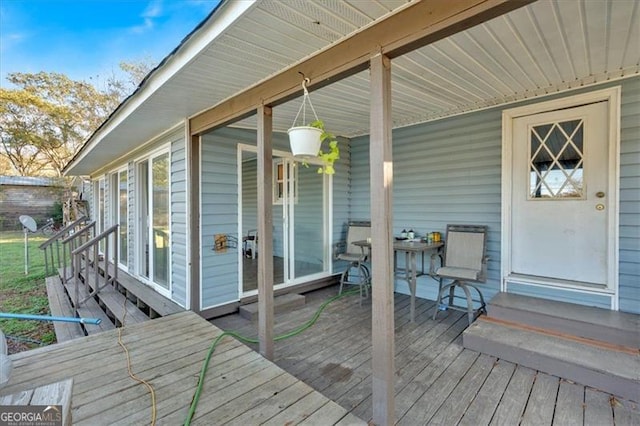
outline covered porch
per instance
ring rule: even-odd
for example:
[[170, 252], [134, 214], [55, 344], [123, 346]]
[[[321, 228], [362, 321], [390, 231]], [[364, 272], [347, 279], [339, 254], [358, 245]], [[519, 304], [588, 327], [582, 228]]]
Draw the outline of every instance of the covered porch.
[[[342, 158], [331, 181], [335, 187], [318, 197], [335, 201], [321, 207], [330, 220], [321, 225], [326, 243], [341, 238], [346, 221], [365, 218], [372, 221], [373, 281], [385, 284], [374, 286], [369, 323], [376, 332], [355, 334], [369, 337], [371, 401], [373, 423], [390, 424], [397, 420], [394, 402], [397, 367], [396, 318], [394, 304], [408, 288], [393, 283], [392, 238], [408, 225], [422, 232], [443, 231], [447, 223], [469, 223], [489, 225], [489, 278], [482, 288], [488, 298], [502, 291], [519, 291], [637, 312], [638, 197], [630, 192], [637, 187], [638, 117], [638, 7], [628, 2], [480, 1], [462, 2], [426, 1], [407, 2], [383, 1], [360, 10], [355, 2], [225, 2], [206, 25], [196, 30], [118, 112], [71, 168], [75, 172], [101, 170], [109, 160], [130, 159], [128, 135], [151, 145], [173, 131], [171, 144], [177, 180], [175, 232], [180, 248], [173, 279], [184, 284], [184, 305], [204, 315], [226, 304], [235, 309], [239, 300], [239, 253], [215, 253], [210, 246], [216, 235], [244, 236], [238, 190], [239, 144], [250, 145], [255, 161], [255, 226], [258, 236], [259, 352], [269, 359], [275, 357], [273, 304], [275, 241], [274, 151], [286, 143], [286, 133], [300, 101], [302, 77], [308, 77], [315, 103], [328, 128], [344, 138]], [[562, 268], [567, 252], [580, 254], [584, 239], [569, 239], [567, 229], [549, 228], [564, 238], [537, 238], [543, 226], [530, 225], [523, 214], [511, 214], [514, 200], [541, 197], [539, 168], [550, 167], [548, 157], [538, 158], [534, 149], [516, 165], [511, 162], [510, 123], [503, 111], [553, 101], [544, 112], [555, 112], [590, 104], [606, 104], [608, 109], [595, 121], [610, 123], [602, 139], [609, 142], [607, 161], [590, 163], [604, 165], [603, 188], [574, 197], [599, 203], [580, 211], [601, 212], [599, 255], [607, 258], [598, 282], [585, 285], [564, 272], [582, 271], [574, 266]], [[582, 171], [582, 147], [564, 159], [564, 143], [552, 166], [574, 184]], [[558, 240], [568, 241], [554, 260], [553, 278], [528, 281], [534, 268], [548, 263], [527, 261], [560, 246]], [[514, 243], [510, 231], [521, 228], [512, 219], [524, 220], [525, 237]], [[517, 196], [510, 197], [511, 170], [520, 171]], [[491, 357], [466, 355], [468, 365], [491, 364]], [[433, 298], [433, 287], [418, 284], [419, 297]], [[323, 244], [323, 275], [332, 273], [326, 254], [330, 249]], [[545, 212], [542, 222], [555, 224], [554, 212]], [[528, 134], [521, 133], [520, 146], [528, 146]], [[590, 237], [590, 227], [582, 226], [580, 236]], [[430, 417], [444, 415], [439, 404]], [[573, 120], [553, 117], [553, 125]], [[577, 255], [582, 264], [598, 264]], [[515, 118], [536, 114], [519, 111]], [[608, 92], [594, 98], [590, 92]], [[165, 123], [177, 123], [169, 131]]]
[[[395, 418], [398, 424], [487, 425], [632, 425], [640, 422], [640, 404], [573, 381], [561, 376], [553, 375], [462, 347], [462, 333], [468, 326], [466, 315], [458, 312], [441, 313], [433, 320], [435, 302], [419, 298], [416, 307], [416, 322], [410, 322], [409, 296], [397, 293], [394, 298], [395, 372], [394, 376]], [[274, 343], [274, 363], [365, 421], [372, 420], [372, 335], [381, 331], [371, 327], [372, 306], [369, 298], [360, 305], [358, 295], [342, 298], [328, 305], [316, 324], [302, 335]], [[275, 335], [282, 334], [307, 321], [324, 301], [338, 292], [336, 286], [306, 293], [306, 307], [276, 315]], [[235, 314], [212, 320], [213, 324], [223, 329], [233, 329], [244, 335], [257, 335], [257, 323]]]

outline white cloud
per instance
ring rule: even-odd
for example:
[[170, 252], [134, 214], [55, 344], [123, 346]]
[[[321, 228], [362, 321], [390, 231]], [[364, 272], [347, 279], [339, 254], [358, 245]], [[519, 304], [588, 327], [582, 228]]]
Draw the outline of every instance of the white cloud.
[[144, 33], [153, 29], [154, 27], [154, 19], [162, 15], [163, 9], [161, 0], [152, 0], [147, 6], [141, 15], [142, 20], [143, 18], [143, 23], [139, 25], [130, 28], [130, 32], [138, 34]]
[[11, 33], [7, 34], [3, 34], [0, 40], [0, 52], [3, 52], [13, 48], [14, 47], [19, 44], [29, 36], [25, 33]]
[[146, 18], [154, 18], [160, 16], [162, 13], [162, 1], [160, 0], [154, 0], [149, 3], [147, 7], [143, 13], [142, 16]]

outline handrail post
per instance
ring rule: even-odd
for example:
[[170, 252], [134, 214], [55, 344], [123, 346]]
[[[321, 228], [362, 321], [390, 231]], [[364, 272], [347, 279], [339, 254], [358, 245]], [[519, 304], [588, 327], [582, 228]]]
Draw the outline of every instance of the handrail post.
[[[72, 254], [76, 260], [76, 264], [78, 281], [81, 274], [81, 269], [79, 265], [80, 259], [84, 254], [85, 270], [85, 285], [89, 286], [89, 273], [91, 264], [94, 268], [94, 281], [95, 289], [92, 291], [88, 291], [88, 295], [82, 300], [77, 302], [80, 304], [99, 293], [99, 291], [107, 285], [113, 282], [109, 274], [110, 241], [113, 239], [115, 246], [113, 250], [117, 255], [117, 238], [116, 233], [119, 226], [117, 223], [99, 235], [92, 238], [73, 250]], [[105, 249], [103, 254], [105, 262], [105, 271], [104, 282], [101, 282], [99, 270], [100, 264], [100, 255], [99, 251], [100, 243], [105, 240]], [[115, 264], [114, 276], [117, 277], [117, 264]]]
[[45, 271], [46, 275], [49, 275], [49, 268], [48, 261], [47, 248], [44, 249], [45, 267]]
[[75, 289], [74, 302], [74, 306], [77, 312], [78, 307], [79, 297], [78, 281], [80, 280], [80, 269], [81, 255], [79, 254], [75, 254], [73, 255], [73, 259], [75, 266], [74, 279]]
[[114, 234], [113, 232], [114, 250], [114, 274], [112, 278], [113, 286], [117, 286], [118, 269], [119, 256], [118, 239], [117, 237], [118, 235], [116, 231]]

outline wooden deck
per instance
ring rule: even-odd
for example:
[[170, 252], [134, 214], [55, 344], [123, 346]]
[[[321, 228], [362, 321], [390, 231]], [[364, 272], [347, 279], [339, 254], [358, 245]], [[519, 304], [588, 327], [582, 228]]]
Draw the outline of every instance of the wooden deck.
[[[468, 326], [466, 315], [458, 312], [440, 313], [436, 321], [431, 319], [434, 307], [434, 301], [416, 299], [416, 323], [409, 322], [409, 296], [395, 294], [396, 356], [396, 419], [400, 425], [519, 425], [640, 425], [640, 410], [637, 403], [618, 399], [609, 394], [464, 348], [461, 341], [461, 333]], [[302, 335], [275, 343], [275, 363], [360, 418], [368, 421], [372, 418], [371, 392], [371, 302], [366, 300], [360, 307], [358, 297], [348, 297], [330, 304], [316, 324]], [[276, 316], [276, 334], [289, 330], [307, 320], [325, 299], [337, 293], [337, 286], [306, 294], [308, 303], [304, 308]], [[212, 321], [220, 328], [240, 331], [242, 335], [255, 336], [257, 324], [234, 314]]]
[[[193, 424], [276, 424], [364, 424], [364, 422], [244, 345], [231, 338], [225, 338], [217, 348], [212, 360]], [[7, 395], [73, 377], [72, 413], [73, 423], [91, 425], [112, 424], [149, 424], [151, 417], [151, 398], [145, 387], [136, 383], [128, 376], [125, 356], [117, 341], [117, 330], [112, 330], [11, 356], [14, 367], [10, 383], [0, 390], [0, 395]], [[134, 373], [152, 384], [156, 392], [158, 424], [183, 424], [197, 383], [200, 368], [211, 342], [221, 331], [192, 312], [185, 312], [128, 326], [123, 330], [123, 339], [130, 353]]]

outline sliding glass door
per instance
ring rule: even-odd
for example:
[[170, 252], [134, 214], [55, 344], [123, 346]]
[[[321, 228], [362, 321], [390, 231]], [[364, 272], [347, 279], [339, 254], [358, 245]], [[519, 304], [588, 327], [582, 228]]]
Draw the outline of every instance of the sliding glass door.
[[[331, 177], [317, 173], [317, 168], [312, 165], [307, 167], [286, 153], [274, 152], [272, 189], [273, 189], [272, 213], [273, 219], [273, 256], [274, 282], [278, 288], [296, 284], [330, 274], [330, 256], [329, 213]], [[242, 244], [240, 248], [241, 270], [242, 277], [241, 293], [247, 295], [257, 292], [257, 259], [260, 255], [253, 240], [257, 226], [257, 165], [255, 147], [241, 146], [239, 156], [240, 232]]]
[[164, 151], [138, 163], [138, 189], [139, 195], [138, 202], [139, 236], [142, 243], [138, 253], [138, 274], [142, 277], [148, 279], [163, 294], [170, 296], [170, 198], [169, 153]]

